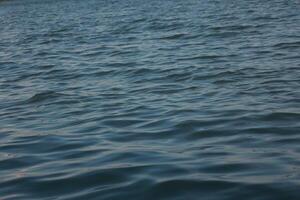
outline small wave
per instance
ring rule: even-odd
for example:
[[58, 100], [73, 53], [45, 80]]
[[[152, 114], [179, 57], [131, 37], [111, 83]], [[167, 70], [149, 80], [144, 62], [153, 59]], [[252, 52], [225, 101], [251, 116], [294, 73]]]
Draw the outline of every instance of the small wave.
[[180, 39], [186, 36], [186, 34], [182, 33], [178, 33], [176, 34], [171, 35], [167, 36], [161, 37], [158, 39], [165, 40], [171, 40]]
[[179, 196], [179, 199], [194, 199], [191, 197], [195, 197], [196, 194], [206, 194], [212, 192], [216, 194], [222, 191], [224, 192], [228, 190], [238, 189], [237, 188], [242, 185], [238, 183], [231, 182], [227, 181], [209, 180], [203, 180], [183, 179], [177, 179], [173, 180], [168, 180], [162, 181], [156, 184], [152, 187], [151, 192], [153, 196], [158, 196], [167, 198], [172, 199], [177, 199]]
[[26, 100], [27, 103], [37, 103], [42, 102], [44, 101], [53, 99], [58, 98], [64, 95], [53, 91], [43, 91], [45, 92], [41, 92], [33, 95], [33, 96]]
[[300, 48], [300, 41], [297, 41], [293, 42], [284, 42], [278, 43], [272, 46], [280, 49], [289, 49]]
[[215, 26], [210, 28], [211, 30], [218, 31], [224, 30], [239, 31], [249, 29], [257, 27], [253, 25], [235, 25], [227, 26], [223, 25], [225, 26]]
[[261, 118], [259, 119], [266, 121], [293, 121], [297, 119], [300, 119], [300, 112], [274, 112], [261, 116]]
[[221, 58], [234, 57], [237, 55], [231, 54], [227, 55], [202, 55], [190, 57], [180, 58], [176, 59], [180, 61], [196, 60], [213, 60]]

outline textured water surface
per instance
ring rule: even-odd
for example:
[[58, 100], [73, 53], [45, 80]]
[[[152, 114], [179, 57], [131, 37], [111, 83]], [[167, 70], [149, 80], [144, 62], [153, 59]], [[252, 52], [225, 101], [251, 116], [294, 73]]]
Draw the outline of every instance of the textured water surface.
[[105, 200], [124, 199], [180, 199], [231, 200], [235, 199], [252, 200], [300, 200], [300, 0], [166, 0], [162, 1], [156, 0], [2, 0], [0, 4], [0, 200], [40, 200], [101, 199]]

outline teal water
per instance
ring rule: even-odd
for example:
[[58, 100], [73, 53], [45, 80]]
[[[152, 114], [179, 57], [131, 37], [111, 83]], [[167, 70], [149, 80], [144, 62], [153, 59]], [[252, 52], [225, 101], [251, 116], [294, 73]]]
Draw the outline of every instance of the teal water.
[[152, 0], [2, 0], [0, 4], [0, 200], [7, 200], [83, 200], [163, 199], [188, 200], [192, 199], [217, 200], [300, 200], [300, 2], [296, 0], [243, 0], [239, 1], [227, 0]]

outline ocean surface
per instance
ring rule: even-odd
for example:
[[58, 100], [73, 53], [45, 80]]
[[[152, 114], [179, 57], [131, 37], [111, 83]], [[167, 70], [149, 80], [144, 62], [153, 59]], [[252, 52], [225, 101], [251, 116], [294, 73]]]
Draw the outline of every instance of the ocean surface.
[[199, 200], [300, 200], [300, 0], [101, 0], [0, 0], [0, 200]]

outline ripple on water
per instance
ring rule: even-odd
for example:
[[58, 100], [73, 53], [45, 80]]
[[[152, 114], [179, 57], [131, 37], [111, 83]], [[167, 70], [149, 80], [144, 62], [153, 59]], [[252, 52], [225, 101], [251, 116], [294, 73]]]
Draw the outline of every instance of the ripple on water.
[[28, 0], [0, 1], [0, 107], [0, 198], [5, 200], [28, 199], [57, 199], [61, 200], [88, 199], [188, 199], [229, 200], [233, 199], [266, 200], [299, 199], [300, 118], [299, 23], [299, 4], [298, 0], [246, 1], [220, 1], [172, 0], [158, 1], [132, 0], [128, 1]]

